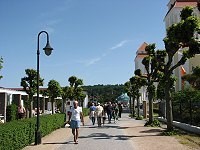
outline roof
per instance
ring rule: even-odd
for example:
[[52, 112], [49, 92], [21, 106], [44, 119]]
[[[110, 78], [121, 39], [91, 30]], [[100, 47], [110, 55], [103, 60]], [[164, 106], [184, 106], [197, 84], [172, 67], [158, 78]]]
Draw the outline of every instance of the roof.
[[129, 101], [130, 99], [128, 95], [126, 94], [128, 93], [124, 93], [122, 94], [115, 100], [120, 101]]
[[197, 7], [198, 1], [199, 0], [177, 0], [174, 2], [175, 3], [171, 5], [171, 7], [166, 14], [165, 17], [166, 19], [166, 17], [173, 7], [174, 8], [183, 8], [187, 6], [196, 7]]
[[145, 42], [143, 42], [143, 43], [139, 48], [136, 53], [137, 54], [135, 58], [135, 59], [138, 58], [143, 58], [147, 56], [148, 56], [145, 50], [146, 46], [147, 46], [149, 45]]
[[197, 6], [197, 2], [176, 2], [174, 6], [175, 7], [181, 7], [182, 8], [187, 6], [196, 7]]
[[19, 91], [10, 89], [0, 88], [0, 93], [4, 93], [13, 94], [28, 95], [27, 93], [23, 91]]
[[138, 51], [145, 51], [146, 46], [147, 46], [149, 45], [145, 42], [139, 47]]

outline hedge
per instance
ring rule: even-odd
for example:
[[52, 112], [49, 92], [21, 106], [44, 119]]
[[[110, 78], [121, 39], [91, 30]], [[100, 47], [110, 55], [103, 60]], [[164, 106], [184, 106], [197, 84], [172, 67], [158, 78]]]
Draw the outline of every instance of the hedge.
[[[34, 142], [35, 138], [36, 118], [37, 117], [34, 117], [32, 118], [20, 120], [17, 120], [2, 124], [0, 124], [0, 150], [8, 150], [6, 149], [13, 150], [19, 150], [26, 146], [27, 146]], [[62, 127], [63, 126], [65, 114], [55, 114], [53, 115], [41, 115], [40, 118], [40, 129], [42, 136], [43, 137], [48, 134], [57, 129]]]

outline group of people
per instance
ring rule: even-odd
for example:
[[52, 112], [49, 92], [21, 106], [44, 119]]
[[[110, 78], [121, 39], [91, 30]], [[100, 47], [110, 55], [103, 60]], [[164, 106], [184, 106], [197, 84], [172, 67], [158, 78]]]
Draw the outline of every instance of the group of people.
[[[93, 102], [91, 105], [89, 109], [90, 109], [90, 113], [89, 115], [92, 121], [93, 126], [95, 123], [96, 117], [97, 119], [97, 123], [99, 127], [103, 124], [103, 126], [107, 117], [108, 119], [108, 123], [112, 123], [111, 122], [112, 117], [114, 119], [114, 123], [118, 118], [121, 118], [122, 108], [122, 104], [118, 103], [113, 103], [109, 102], [103, 105], [102, 105], [99, 103], [98, 102], [96, 106]], [[74, 137], [74, 143], [77, 144], [78, 144], [79, 129], [82, 121], [82, 125], [84, 125], [84, 119], [82, 109], [83, 108], [78, 106], [78, 101], [75, 101], [74, 100], [72, 108], [71, 106], [70, 109], [66, 111], [67, 119], [66, 123], [70, 124], [70, 128], [72, 129], [72, 133]]]
[[111, 122], [112, 117], [114, 121], [114, 124], [118, 118], [121, 118], [122, 108], [122, 104], [120, 103], [113, 103], [109, 102], [107, 103], [103, 105], [102, 105], [99, 103], [98, 102], [96, 107], [94, 103], [91, 104], [90, 108], [90, 112], [89, 116], [91, 119], [93, 126], [95, 123], [96, 117], [97, 119], [97, 123], [99, 128], [103, 123], [104, 126], [106, 118], [108, 118], [108, 123], [112, 123]]

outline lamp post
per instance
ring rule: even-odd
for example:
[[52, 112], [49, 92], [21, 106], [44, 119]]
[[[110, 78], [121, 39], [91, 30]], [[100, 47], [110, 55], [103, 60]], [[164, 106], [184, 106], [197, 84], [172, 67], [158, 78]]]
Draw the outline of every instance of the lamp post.
[[39, 127], [40, 127], [39, 112], [39, 57], [40, 53], [39, 46], [39, 37], [42, 33], [46, 33], [47, 37], [47, 41], [46, 46], [42, 49], [44, 50], [46, 55], [49, 56], [51, 53], [53, 49], [50, 45], [49, 42], [49, 36], [47, 32], [46, 31], [43, 31], [39, 32], [37, 40], [37, 120], [36, 124], [35, 137], [35, 145], [41, 144], [41, 133]]

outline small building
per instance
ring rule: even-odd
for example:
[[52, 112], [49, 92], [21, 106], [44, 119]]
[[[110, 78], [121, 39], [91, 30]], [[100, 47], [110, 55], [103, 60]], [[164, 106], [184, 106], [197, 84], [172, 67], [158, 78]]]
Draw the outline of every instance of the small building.
[[6, 110], [7, 106], [11, 105], [12, 104], [16, 104], [18, 107], [21, 103], [22, 107], [24, 104], [24, 100], [27, 99], [28, 95], [27, 93], [23, 91], [19, 91], [10, 89], [5, 89], [7, 88], [0, 87], [0, 121], [2, 122], [6, 122]]
[[129, 103], [130, 97], [126, 94], [128, 93], [124, 93], [122, 94], [118, 97], [117, 97], [116, 101], [119, 103], [123, 104], [124, 107], [125, 105], [125, 107], [129, 105]]

